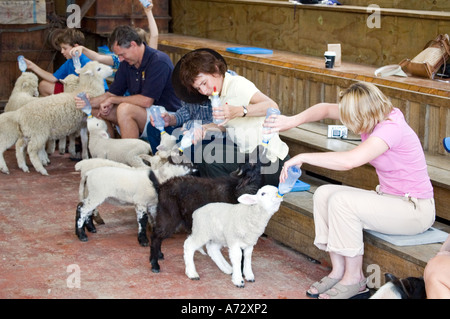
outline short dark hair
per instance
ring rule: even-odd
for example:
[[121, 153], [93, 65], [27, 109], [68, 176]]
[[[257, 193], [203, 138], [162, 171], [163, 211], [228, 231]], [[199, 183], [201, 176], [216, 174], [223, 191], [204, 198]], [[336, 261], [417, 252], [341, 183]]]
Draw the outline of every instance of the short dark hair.
[[134, 28], [130, 26], [126, 25], [120, 25], [122, 26], [117, 26], [112, 32], [108, 42], [110, 48], [111, 50], [115, 43], [119, 46], [124, 48], [128, 48], [131, 46], [131, 42], [134, 41], [137, 45], [141, 45], [143, 43], [141, 38]]
[[83, 33], [77, 29], [73, 28], [67, 28], [59, 35], [57, 39], [56, 44], [60, 46], [62, 43], [67, 44], [73, 47], [76, 44], [80, 45], [84, 45], [85, 41], [85, 37]]
[[180, 66], [180, 79], [182, 84], [190, 91], [194, 91], [192, 85], [197, 77], [200, 73], [215, 74], [219, 74], [224, 76], [227, 70], [227, 66], [223, 60], [219, 59], [211, 53], [207, 51], [192, 51], [185, 55], [182, 60]]

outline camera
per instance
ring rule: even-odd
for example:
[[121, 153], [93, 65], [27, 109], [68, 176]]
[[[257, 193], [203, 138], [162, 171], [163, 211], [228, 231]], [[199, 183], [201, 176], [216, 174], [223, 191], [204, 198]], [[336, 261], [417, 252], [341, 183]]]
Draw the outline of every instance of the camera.
[[328, 125], [328, 138], [347, 138], [348, 132], [348, 130], [346, 126], [340, 125]]

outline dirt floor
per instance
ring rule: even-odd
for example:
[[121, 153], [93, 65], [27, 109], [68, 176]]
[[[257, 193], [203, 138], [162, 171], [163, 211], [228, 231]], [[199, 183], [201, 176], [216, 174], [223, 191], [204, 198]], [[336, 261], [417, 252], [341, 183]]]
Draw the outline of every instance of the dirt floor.
[[310, 284], [328, 274], [326, 267], [313, 263], [304, 256], [267, 237], [261, 237], [254, 249], [253, 258], [254, 283], [246, 283], [245, 288], [236, 288], [231, 281], [231, 277], [221, 272], [209, 257], [196, 253], [195, 258], [197, 270], [202, 279], [193, 282], [184, 275], [183, 245], [186, 233], [179, 233], [163, 242], [162, 248], [166, 258], [160, 262], [161, 270], [159, 274], [152, 273], [149, 262], [149, 248], [139, 246], [137, 240], [137, 224], [135, 212], [132, 207], [121, 207], [104, 204], [99, 208], [106, 225], [97, 225], [97, 234], [88, 233], [89, 242], [80, 242], [74, 232], [76, 206], [78, 202], [79, 173], [74, 171], [75, 162], [70, 160], [68, 154], [62, 156], [57, 153], [51, 156], [51, 164], [46, 168], [51, 176], [40, 176], [30, 164], [30, 173], [25, 173], [18, 169], [13, 149], [5, 152], [5, 159], [10, 169], [10, 175], [0, 174], [0, 299], [21, 299], [25, 298], [40, 299], [95, 299], [99, 298], [114, 299], [172, 299], [306, 299], [305, 292]]

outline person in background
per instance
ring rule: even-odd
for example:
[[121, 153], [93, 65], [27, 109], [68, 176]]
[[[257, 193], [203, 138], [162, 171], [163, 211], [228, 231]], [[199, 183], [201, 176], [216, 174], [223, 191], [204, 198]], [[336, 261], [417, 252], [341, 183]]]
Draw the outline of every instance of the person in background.
[[437, 255], [430, 260], [425, 268], [424, 273], [424, 278], [426, 293], [428, 299], [450, 299], [450, 237], [449, 235], [446, 241], [445, 241]]
[[274, 121], [266, 121], [265, 125], [272, 127], [272, 131], [283, 131], [304, 123], [322, 120], [326, 118], [339, 120], [353, 132], [361, 135], [362, 143], [352, 150], [339, 152], [302, 153], [293, 157], [285, 163], [280, 176], [280, 181], [285, 181], [289, 167], [294, 165], [300, 167], [305, 163], [333, 170], [345, 171], [369, 163], [374, 166], [379, 179], [379, 185], [375, 191], [362, 189], [341, 185], [322, 185], [315, 191], [313, 199], [314, 207], [315, 237], [314, 244], [320, 249], [329, 252], [332, 265], [330, 274], [312, 285], [307, 292], [307, 296], [328, 299], [346, 299], [354, 297], [362, 293], [367, 294], [366, 279], [362, 270], [364, 249], [363, 236], [363, 229], [369, 229], [388, 234], [413, 235], [424, 232], [435, 222], [435, 209], [433, 189], [427, 170], [424, 152], [416, 134], [406, 122], [402, 113], [398, 108], [394, 108], [389, 99], [372, 83], [357, 82], [342, 92], [339, 104], [319, 103], [296, 115], [289, 117], [281, 115], [276, 116]]
[[[152, 11], [153, 7], [153, 2], [147, 7], [143, 7], [147, 17], [149, 29], [149, 34], [140, 28], [136, 28], [136, 30], [143, 41], [147, 43], [148, 46], [156, 50], [158, 46], [158, 41], [159, 33], [157, 25]], [[74, 57], [77, 51], [79, 55], [85, 54], [88, 58], [113, 67], [113, 69], [118, 69], [120, 61], [118, 56], [114, 54], [110, 55], [102, 54], [88, 48], [82, 45], [77, 45], [70, 50], [70, 55]]]
[[[70, 52], [73, 48], [84, 45], [85, 39], [84, 34], [77, 29], [71, 28], [67, 28], [61, 33], [56, 42], [56, 44], [60, 46], [62, 55], [68, 60], [58, 68], [53, 74], [41, 68], [33, 62], [25, 58], [27, 65], [27, 69], [34, 72], [42, 79], [39, 84], [39, 92], [41, 96], [46, 96], [63, 92], [64, 90], [63, 84], [59, 81], [65, 78], [70, 74], [74, 74], [77, 75]], [[86, 55], [81, 54], [79, 58], [82, 67], [91, 60]], [[105, 80], [105, 91], [107, 91], [108, 87]]]

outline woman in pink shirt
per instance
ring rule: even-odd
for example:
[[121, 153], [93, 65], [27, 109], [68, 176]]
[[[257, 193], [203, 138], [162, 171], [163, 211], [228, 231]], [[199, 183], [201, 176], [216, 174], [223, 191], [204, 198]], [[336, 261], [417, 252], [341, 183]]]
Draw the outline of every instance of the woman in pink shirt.
[[362, 143], [352, 150], [339, 152], [301, 153], [286, 162], [280, 176], [281, 182], [286, 178], [288, 167], [295, 165], [299, 167], [304, 163], [334, 170], [348, 170], [369, 163], [375, 167], [379, 180], [379, 186], [373, 191], [339, 185], [324, 185], [318, 188], [314, 194], [315, 246], [330, 253], [332, 270], [328, 276], [313, 284], [306, 294], [311, 297], [347, 299], [363, 293], [367, 293], [366, 282], [362, 268], [364, 248], [363, 237], [363, 229], [369, 229], [388, 234], [414, 235], [425, 231], [434, 223], [435, 211], [433, 192], [422, 147], [416, 134], [406, 122], [400, 110], [393, 107], [389, 99], [374, 85], [360, 82], [352, 85], [341, 94], [340, 104], [319, 103], [292, 117], [277, 116], [272, 125], [269, 120], [264, 124], [272, 126], [274, 131], [283, 131], [301, 124], [321, 120], [327, 118], [339, 120], [353, 132], [361, 135]]

